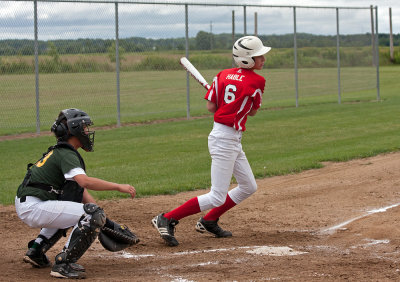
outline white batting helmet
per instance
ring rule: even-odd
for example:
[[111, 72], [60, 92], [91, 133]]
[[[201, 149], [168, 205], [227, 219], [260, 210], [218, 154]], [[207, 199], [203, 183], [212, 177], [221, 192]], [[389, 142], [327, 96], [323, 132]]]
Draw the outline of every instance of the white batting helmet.
[[235, 62], [238, 67], [245, 68], [252, 68], [255, 63], [252, 57], [260, 56], [265, 54], [271, 50], [271, 47], [267, 47], [263, 45], [262, 41], [257, 37], [253, 36], [247, 36], [240, 38], [234, 43], [233, 48], [233, 57]]

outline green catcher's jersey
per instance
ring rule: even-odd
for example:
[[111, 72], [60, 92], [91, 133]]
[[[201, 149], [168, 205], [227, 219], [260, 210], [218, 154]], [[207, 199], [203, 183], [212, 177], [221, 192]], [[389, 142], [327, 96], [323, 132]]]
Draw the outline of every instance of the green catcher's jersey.
[[[76, 152], [71, 149], [64, 147], [56, 147], [34, 164], [31, 168], [31, 172], [30, 183], [40, 183], [52, 186], [55, 190], [59, 190], [65, 181], [64, 175], [75, 168], [80, 168], [84, 169]], [[24, 188], [21, 184], [18, 188], [17, 193], [17, 197], [30, 196], [34, 196], [43, 200], [57, 200], [57, 193], [49, 193], [48, 191], [35, 187], [30, 187], [29, 184]]]

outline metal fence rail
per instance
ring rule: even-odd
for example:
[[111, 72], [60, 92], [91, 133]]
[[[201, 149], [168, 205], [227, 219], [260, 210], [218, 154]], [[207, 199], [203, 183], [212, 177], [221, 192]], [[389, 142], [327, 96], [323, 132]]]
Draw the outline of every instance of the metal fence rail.
[[[113, 92], [103, 96], [104, 104], [95, 114], [102, 118], [102, 124], [116, 123], [118, 127], [124, 122], [129, 122], [181, 115], [174, 112], [177, 108], [153, 109], [148, 105], [149, 101], [143, 101], [132, 93], [132, 87], [139, 93], [143, 90], [138, 86], [126, 87], [133, 80], [137, 81], [142, 78], [127, 71], [121, 71], [120, 63], [124, 64], [124, 54], [120, 53], [120, 41], [131, 36], [141, 36], [144, 24], [154, 38], [171, 38], [165, 35], [173, 28], [179, 27], [176, 37], [184, 38], [184, 48], [172, 55], [190, 57], [192, 50], [191, 41], [197, 32], [206, 31], [210, 34], [232, 34], [231, 43], [240, 35], [254, 34], [259, 35], [274, 34], [274, 23], [268, 22], [268, 15], [275, 13], [281, 15], [284, 32], [293, 36], [293, 85], [285, 91], [292, 91], [296, 107], [299, 106], [299, 92], [302, 88], [302, 63], [299, 56], [298, 35], [310, 30], [304, 11], [311, 11], [316, 17], [314, 25], [318, 25], [318, 14], [334, 17], [332, 25], [336, 34], [336, 77], [331, 80], [337, 80], [337, 103], [341, 103], [345, 81], [341, 65], [341, 53], [340, 30], [346, 30], [346, 26], [341, 25], [341, 14], [359, 10], [364, 13], [362, 17], [363, 25], [369, 27], [360, 33], [372, 32], [371, 46], [372, 67], [376, 70], [375, 74], [376, 99], [380, 101], [379, 80], [378, 19], [378, 7], [339, 7], [254, 5], [245, 3], [238, 4], [208, 3], [184, 3], [174, 2], [121, 0], [117, 1], [67, 0], [9, 0], [2, 4], [24, 3], [24, 17], [28, 19], [30, 12], [33, 19], [32, 24], [34, 47], [34, 74], [36, 133], [39, 134], [42, 126], [50, 124], [55, 113], [43, 113], [48, 109], [76, 105], [90, 105], [96, 98], [96, 91], [102, 91], [96, 87], [96, 78], [99, 85], [109, 80], [107, 92], [114, 88]], [[81, 86], [81, 94], [77, 93], [73, 94], [75, 85], [66, 85], [63, 90], [70, 92], [59, 95], [71, 97], [55, 97], [53, 93], [46, 93], [48, 85], [59, 85], [73, 79], [68, 75], [61, 74], [55, 75], [43, 74], [39, 71], [40, 58], [39, 41], [41, 37], [48, 37], [47, 41], [62, 40], [67, 35], [76, 33], [79, 39], [86, 25], [90, 27], [101, 18], [109, 19], [106, 25], [100, 27], [102, 31], [115, 45], [115, 82], [106, 73], [94, 78], [89, 75], [82, 75], [86, 81], [91, 81], [92, 89], [88, 90], [86, 85]], [[18, 89], [22, 80], [30, 81], [32, 77], [24, 76], [16, 82], [8, 75], [0, 79], [0, 85], [7, 85], [0, 92], [1, 100], [17, 99], [19, 92], [26, 91]], [[61, 8], [76, 11], [76, 26], [57, 27], [53, 26], [60, 14], [51, 15], [51, 11]], [[186, 74], [186, 117], [191, 118], [191, 106], [195, 108], [195, 114], [202, 113], [197, 108], [197, 100], [191, 101], [193, 88], [190, 84], [190, 77]], [[25, 130], [31, 119], [29, 113], [26, 117], [16, 116], [15, 119], [21, 118], [20, 125], [12, 125], [2, 133], [9, 134], [14, 128], [16, 132]], [[16, 22], [25, 20], [17, 17], [15, 22], [5, 22], [5, 31], [0, 33], [0, 40], [13, 39], [13, 32], [7, 32]], [[154, 82], [152, 92], [164, 91], [166, 84], [158, 85]], [[154, 46], [144, 46], [142, 51], [157, 53]], [[14, 118], [9, 117], [0, 124], [0, 130]], [[82, 102], [82, 95], [93, 96], [87, 102]], [[183, 88], [175, 85], [167, 92], [173, 92]], [[144, 111], [135, 116], [136, 104]], [[87, 9], [88, 13], [80, 16], [78, 11], [83, 8]], [[97, 32], [97, 28], [93, 28], [86, 36], [90, 38], [92, 34]], [[370, 79], [366, 79], [367, 89], [372, 87]], [[136, 21], [134, 17], [142, 14], [146, 16]], [[254, 15], [254, 25], [249, 20], [249, 15]], [[146, 113], [153, 113], [149, 117], [139, 118]], [[160, 100], [165, 99], [160, 96], [148, 98]], [[237, 31], [239, 26], [243, 26], [243, 32]], [[50, 101], [49, 97], [54, 97], [56, 101]], [[253, 32], [249, 32], [249, 27], [253, 27]], [[211, 50], [215, 46], [211, 40]], [[123, 122], [121, 117], [128, 117]], [[57, 92], [55, 87], [50, 91]], [[11, 107], [10, 114], [15, 111]], [[274, 91], [273, 80], [271, 89]], [[29, 103], [24, 107], [30, 108]], [[112, 114], [114, 106], [114, 119]], [[80, 56], [79, 60], [85, 61]]]

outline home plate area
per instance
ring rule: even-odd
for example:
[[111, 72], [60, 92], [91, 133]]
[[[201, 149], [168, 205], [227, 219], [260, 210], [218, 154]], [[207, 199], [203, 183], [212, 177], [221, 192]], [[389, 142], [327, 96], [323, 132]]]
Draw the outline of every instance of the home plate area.
[[[180, 245], [176, 247], [167, 247], [151, 223], [151, 219], [157, 214], [168, 211], [196, 196], [203, 194], [209, 190], [200, 190], [170, 195], [102, 201], [97, 202], [111, 219], [126, 224], [141, 240], [138, 244], [116, 253], [105, 251], [97, 239], [79, 261], [86, 269], [88, 280], [93, 281], [265, 281], [271, 280], [290, 281], [400, 281], [400, 152], [341, 163], [325, 163], [323, 168], [282, 176], [278, 176], [257, 180], [258, 188], [255, 194], [222, 216], [220, 222], [221, 227], [232, 232], [233, 236], [229, 238], [215, 238], [208, 234], [201, 234], [195, 231], [195, 225], [201, 214], [190, 216], [181, 220], [176, 227], [175, 235]], [[48, 269], [34, 269], [21, 261], [28, 241], [36, 236], [39, 230], [28, 227], [18, 220], [13, 207], [0, 207], [0, 242], [5, 250], [0, 258], [0, 268], [3, 281], [52, 281]], [[63, 239], [46, 254], [52, 259], [61, 250], [67, 238]]]
[[[222, 249], [216, 249], [200, 251], [192, 251], [172, 253], [169, 255], [165, 255], [172, 257], [176, 256], [195, 255], [201, 253], [210, 253], [231, 252], [237, 250], [245, 250], [246, 253], [251, 254], [259, 255], [280, 256], [288, 256], [299, 255], [307, 253], [307, 252], [296, 251], [289, 247], [260, 246], [249, 246], [245, 247], [242, 247]], [[116, 257], [119, 257], [129, 259], [135, 259], [137, 260], [142, 258], [153, 257], [157, 256], [153, 254], [147, 254], [137, 255], [124, 251], [120, 251], [122, 252], [116, 254]]]

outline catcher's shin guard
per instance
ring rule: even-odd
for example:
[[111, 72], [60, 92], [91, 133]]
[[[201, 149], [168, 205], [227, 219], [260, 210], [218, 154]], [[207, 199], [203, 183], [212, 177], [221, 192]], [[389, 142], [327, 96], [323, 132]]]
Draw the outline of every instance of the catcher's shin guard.
[[79, 222], [77, 227], [75, 227], [70, 236], [70, 241], [67, 248], [57, 255], [55, 260], [56, 264], [68, 263], [75, 263], [86, 251], [97, 237], [100, 231], [100, 229], [105, 223], [105, 213], [101, 208], [94, 204], [85, 204], [84, 209], [87, 215], [90, 215], [90, 219], [86, 216]]

